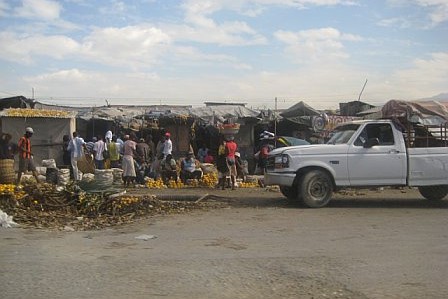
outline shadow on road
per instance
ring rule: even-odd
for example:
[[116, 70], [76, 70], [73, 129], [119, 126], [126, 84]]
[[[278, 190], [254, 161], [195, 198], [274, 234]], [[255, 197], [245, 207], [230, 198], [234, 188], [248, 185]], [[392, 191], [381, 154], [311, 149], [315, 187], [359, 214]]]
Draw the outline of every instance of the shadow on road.
[[[448, 208], [448, 200], [438, 201], [430, 201], [423, 199], [395, 199], [373, 198], [338, 198], [333, 200], [324, 208], [383, 208], [430, 209], [444, 209]], [[301, 202], [290, 202], [284, 198], [280, 197], [267, 198], [251, 197], [247, 197], [245, 198], [226, 198], [222, 200], [232, 206], [237, 207], [268, 208], [280, 208], [303, 209], [308, 209]]]
[[367, 199], [337, 199], [333, 200], [329, 203], [328, 208], [404, 208], [427, 209], [433, 209], [448, 208], [448, 200], [438, 201], [431, 201], [423, 199], [395, 199], [373, 198], [369, 198]]

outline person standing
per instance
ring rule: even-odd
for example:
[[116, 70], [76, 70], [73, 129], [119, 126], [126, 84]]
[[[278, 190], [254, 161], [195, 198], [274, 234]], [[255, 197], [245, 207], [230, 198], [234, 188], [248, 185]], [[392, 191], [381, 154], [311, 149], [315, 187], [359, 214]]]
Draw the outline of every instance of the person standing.
[[112, 139], [113, 136], [112, 131], [108, 130], [105, 134], [105, 141], [106, 143], [110, 143]]
[[[161, 134], [159, 138], [159, 140], [156, 146], [156, 150], [155, 157], [157, 159], [159, 159], [160, 156], [163, 156], [163, 152], [165, 139], [165, 136]], [[162, 158], [163, 160], [163, 157]]]
[[105, 144], [103, 140], [101, 135], [98, 135], [97, 140], [94, 145], [93, 150], [94, 155], [95, 165], [97, 169], [104, 169], [104, 160], [103, 153], [105, 149]]
[[77, 165], [78, 161], [82, 158], [84, 154], [83, 150], [87, 151], [86, 144], [84, 140], [84, 139], [79, 137], [77, 132], [73, 132], [72, 135], [73, 137], [69, 143], [68, 147], [68, 151], [70, 152], [72, 171], [73, 169], [73, 177], [75, 181], [77, 181], [81, 180], [81, 174], [79, 170]]
[[145, 142], [144, 138], [140, 138], [139, 143], [137, 143], [136, 148], [136, 150], [140, 164], [146, 164], [150, 163], [150, 149], [149, 145]]
[[170, 140], [171, 134], [168, 132], [166, 132], [165, 135], [165, 140], [163, 150], [164, 157], [165, 157], [169, 154], [172, 154], [172, 149], [173, 147], [171, 139]]
[[70, 141], [70, 136], [68, 135], [64, 135], [63, 138], [62, 151], [63, 149], [63, 165], [67, 166], [70, 165], [71, 165], [71, 159], [70, 152], [68, 149], [68, 148]]
[[14, 154], [18, 153], [17, 152], [17, 145], [12, 143], [11, 144], [12, 135], [8, 133], [0, 133], [0, 159], [14, 159]]
[[148, 144], [150, 152], [149, 157], [150, 160], [148, 161], [150, 162], [154, 161], [156, 157], [155, 146], [153, 139], [151, 134], [148, 134], [146, 138], [146, 143]]
[[258, 166], [261, 171], [261, 174], [264, 174], [266, 171], [268, 156], [269, 152], [273, 150], [274, 149], [273, 145], [270, 144], [270, 140], [268, 136], [263, 136], [261, 139], [261, 143], [260, 150], [258, 156]]
[[93, 155], [94, 154], [93, 150], [94, 146], [97, 141], [97, 138], [95, 137], [93, 137], [92, 140], [86, 143], [87, 151], [87, 152], [89, 155]]
[[228, 136], [225, 148], [226, 150], [226, 160], [229, 170], [231, 179], [232, 189], [233, 190], [235, 190], [237, 172], [236, 165], [235, 154], [237, 151], [237, 145], [235, 141], [234, 140], [234, 136]]
[[119, 134], [121, 135], [117, 136], [117, 144], [120, 146], [119, 149], [120, 156], [123, 156], [124, 152], [124, 143], [123, 139], [124, 139], [123, 135]]
[[111, 168], [110, 153], [109, 148], [112, 141], [112, 137], [113, 137], [112, 133], [109, 129], [105, 134], [105, 138], [104, 139], [105, 145], [103, 153], [104, 168], [106, 169], [110, 169]]
[[135, 180], [136, 176], [136, 174], [134, 162], [134, 157], [136, 153], [136, 143], [135, 141], [131, 139], [129, 135], [125, 135], [124, 140], [125, 138], [124, 146], [123, 144], [124, 149], [124, 153], [122, 161], [123, 176], [124, 184], [125, 187], [129, 187], [131, 183]]
[[31, 143], [30, 138], [33, 136], [34, 132], [30, 126], [25, 129], [25, 135], [20, 138], [18, 142], [19, 156], [19, 169], [18, 173], [17, 184], [21, 182], [22, 173], [28, 171], [32, 171], [33, 175], [35, 178], [37, 183], [39, 183], [37, 172], [35, 167], [32, 153], [31, 148]]
[[113, 135], [112, 140], [109, 145], [110, 159], [111, 164], [111, 168], [119, 168], [120, 166], [120, 145], [117, 141], [117, 136]]
[[226, 142], [224, 138], [220, 136], [220, 144], [218, 148], [217, 159], [216, 164], [218, 172], [218, 188], [221, 187], [223, 191], [225, 189], [226, 181], [227, 177], [229, 173], [229, 169], [226, 160]]

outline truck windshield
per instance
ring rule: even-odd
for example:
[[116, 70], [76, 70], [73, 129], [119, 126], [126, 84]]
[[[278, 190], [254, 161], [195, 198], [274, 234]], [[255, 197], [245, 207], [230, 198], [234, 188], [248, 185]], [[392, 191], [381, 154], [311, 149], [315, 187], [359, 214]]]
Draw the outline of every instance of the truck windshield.
[[356, 132], [360, 125], [356, 124], [346, 124], [348, 125], [343, 125], [338, 127], [331, 133], [331, 137], [327, 144], [344, 144], [348, 142], [355, 132]]

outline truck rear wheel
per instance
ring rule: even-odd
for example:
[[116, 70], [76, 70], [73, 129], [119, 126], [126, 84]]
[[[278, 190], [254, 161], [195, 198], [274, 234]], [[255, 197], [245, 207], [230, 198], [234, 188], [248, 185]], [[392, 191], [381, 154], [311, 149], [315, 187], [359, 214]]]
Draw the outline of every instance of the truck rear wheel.
[[288, 200], [289, 201], [294, 202], [298, 200], [298, 190], [296, 186], [288, 187], [290, 186], [280, 186], [280, 191]]
[[418, 189], [421, 195], [425, 198], [432, 201], [441, 200], [448, 194], [448, 185], [437, 185], [433, 186], [424, 186], [418, 187]]
[[307, 173], [302, 177], [299, 195], [303, 200], [304, 204], [308, 207], [313, 208], [318, 208], [323, 207], [327, 205], [331, 199], [332, 194], [333, 190], [333, 184], [331, 179], [329, 175], [325, 172], [321, 170], [312, 170]]

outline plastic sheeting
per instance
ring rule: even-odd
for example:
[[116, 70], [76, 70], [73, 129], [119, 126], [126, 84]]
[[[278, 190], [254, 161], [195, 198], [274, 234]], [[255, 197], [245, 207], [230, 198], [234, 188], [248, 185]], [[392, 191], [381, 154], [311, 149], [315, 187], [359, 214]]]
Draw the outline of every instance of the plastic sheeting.
[[442, 103], [435, 101], [419, 101], [411, 102], [399, 100], [389, 100], [383, 107], [381, 111], [382, 113], [382, 118], [401, 118], [413, 123], [419, 123], [425, 125], [440, 125], [448, 121], [448, 109], [447, 107], [448, 103]]
[[222, 122], [226, 119], [236, 119], [251, 118], [258, 119], [260, 114], [260, 113], [254, 110], [245, 107], [240, 105], [220, 105], [216, 106], [210, 106], [194, 108], [190, 109], [190, 113], [194, 116], [209, 122], [210, 123], [216, 123], [216, 121]]

